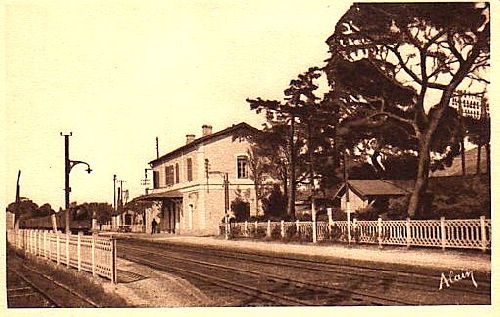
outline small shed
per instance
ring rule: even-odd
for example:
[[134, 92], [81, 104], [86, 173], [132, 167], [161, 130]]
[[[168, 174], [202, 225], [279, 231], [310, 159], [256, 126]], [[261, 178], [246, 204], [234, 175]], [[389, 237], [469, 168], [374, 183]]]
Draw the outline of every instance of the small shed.
[[[414, 180], [382, 180], [348, 180], [350, 210], [353, 211], [368, 207], [370, 205], [379, 210], [385, 210], [388, 206], [389, 199], [394, 198], [403, 197], [409, 195], [413, 189], [414, 185]], [[341, 209], [345, 211], [347, 210], [347, 193], [345, 184], [343, 184], [337, 192], [336, 197], [340, 197], [341, 201]]]

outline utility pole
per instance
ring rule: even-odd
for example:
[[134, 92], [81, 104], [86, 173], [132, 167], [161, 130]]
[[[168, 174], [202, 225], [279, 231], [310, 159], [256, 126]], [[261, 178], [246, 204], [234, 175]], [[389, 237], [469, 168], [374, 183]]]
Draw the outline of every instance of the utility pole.
[[113, 204], [113, 210], [116, 211], [116, 183], [117, 177], [116, 179], [116, 174], [114, 174], [113, 177], [113, 186], [114, 188], [113, 193], [114, 197]]
[[123, 183], [127, 181], [123, 180], [118, 180], [118, 181], [120, 184], [118, 198], [119, 203], [118, 204], [121, 209], [123, 206]]
[[225, 213], [226, 217], [227, 217], [229, 209], [229, 183], [228, 172], [224, 173], [224, 182], [223, 186], [224, 186], [225, 205]]
[[226, 239], [228, 239], [229, 225], [229, 217], [228, 213], [230, 208], [229, 197], [229, 177], [227, 172], [215, 171], [209, 171], [209, 167], [208, 160], [205, 161], [207, 162], [206, 169], [206, 176], [208, 181], [208, 178], [209, 174], [217, 174], [222, 176], [223, 178], [223, 186], [222, 184], [224, 191], [224, 216], [226, 228], [225, 233]]
[[72, 160], [69, 159], [69, 136], [72, 136], [72, 131], [68, 134], [63, 134], [62, 131], [59, 135], [64, 136], [65, 146], [65, 205], [66, 212], [65, 219], [65, 228], [66, 234], [70, 234], [70, 221], [71, 223], [70, 214], [70, 194], [71, 190], [69, 177], [71, 170], [75, 165], [80, 164], [84, 164], [88, 166], [86, 170], [90, 175], [91, 171], [90, 166], [88, 163], [82, 161]]
[[18, 173], [16, 185], [16, 194], [15, 199], [16, 211], [14, 214], [14, 229], [17, 230], [19, 229], [19, 220], [20, 216], [19, 212], [20, 196], [20, 187], [19, 182], [20, 180], [21, 170], [19, 170]]
[[156, 156], [158, 160], [159, 157], [159, 146], [158, 137], [156, 137]]

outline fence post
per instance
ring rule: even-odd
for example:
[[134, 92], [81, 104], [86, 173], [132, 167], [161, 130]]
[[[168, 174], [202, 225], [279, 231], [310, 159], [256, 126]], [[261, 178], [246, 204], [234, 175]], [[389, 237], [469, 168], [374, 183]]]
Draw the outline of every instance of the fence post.
[[111, 240], [112, 252], [111, 261], [112, 261], [111, 265], [112, 277], [112, 282], [115, 284], [117, 284], [117, 256], [116, 243], [116, 239], [112, 238]]
[[445, 221], [445, 217], [441, 217], [440, 219], [441, 227], [441, 242], [442, 250], [445, 250], [446, 244], [446, 232]]
[[486, 229], [485, 216], [481, 216], [480, 218], [481, 234], [481, 249], [484, 253], [485, 252], [487, 248]]
[[313, 243], [317, 243], [317, 225], [315, 213], [313, 213], [312, 222], [312, 237]]
[[96, 243], [95, 238], [96, 236], [94, 232], [92, 235], [91, 246], [92, 264], [92, 272], [93, 276], [96, 276], [96, 269], [95, 246]]
[[229, 218], [226, 214], [225, 217], [225, 239], [228, 240], [230, 235], [230, 229]]
[[32, 251], [32, 230], [28, 230], [28, 240], [27, 238], [28, 243], [28, 247], [26, 248], [28, 251], [28, 253], [31, 253]]
[[40, 256], [41, 256], [42, 252], [42, 235], [40, 230], [38, 230], [37, 233], [37, 255]]
[[248, 237], [248, 222], [249, 221], [245, 220], [244, 227], [244, 236], [247, 237]]
[[38, 235], [38, 229], [35, 229], [33, 232], [34, 252], [33, 252], [36, 257], [38, 254], [38, 238], [37, 233]]
[[285, 231], [284, 224], [284, 220], [281, 220], [281, 237], [284, 238], [285, 238]]
[[410, 248], [411, 242], [412, 241], [411, 228], [410, 220], [409, 216], [406, 220], [406, 228], [407, 238], [406, 236], [407, 244], [407, 249]]
[[269, 220], [268, 219], [267, 226], [266, 235], [269, 239], [271, 236], [271, 223], [270, 225], [271, 221]]
[[68, 232], [66, 235], [66, 261], [67, 267], [70, 267], [70, 260], [69, 247], [69, 243], [70, 235]]
[[47, 244], [46, 239], [47, 231], [44, 231], [43, 234], [43, 249], [44, 249], [43, 253], [43, 257], [46, 258], [47, 258]]
[[34, 230], [31, 230], [30, 247], [31, 245], [30, 252], [32, 254], [36, 253], [35, 252], [35, 234]]
[[60, 239], [59, 234], [58, 232], [54, 233], [56, 234], [56, 244], [57, 259], [56, 261], [58, 266], [60, 263]]
[[300, 224], [298, 218], [296, 221], [296, 230], [298, 236], [299, 234]]
[[255, 230], [253, 238], [255, 238], [257, 236], [258, 222], [256, 219], [255, 224]]
[[328, 232], [330, 239], [332, 235], [332, 227], [333, 223], [332, 212], [332, 208], [330, 207], [327, 208], [328, 222]]
[[378, 241], [379, 247], [381, 250], [382, 246], [382, 219], [379, 215], [377, 226], [378, 230], [377, 229], [378, 237]]
[[81, 232], [78, 232], [77, 239], [77, 263], [78, 271], [81, 271]]
[[29, 252], [28, 251], [29, 242], [28, 237], [28, 231], [26, 228], [22, 233], [22, 247], [25, 253]]
[[361, 239], [362, 233], [362, 228], [358, 229], [357, 220], [357, 218], [353, 218], [353, 222], [352, 231], [353, 234], [352, 239], [353, 239], [355, 243], [359, 243]]
[[51, 259], [51, 251], [52, 253], [51, 246], [51, 233], [49, 230], [46, 235], [46, 238], [47, 249], [46, 251], [48, 260], [49, 259]]

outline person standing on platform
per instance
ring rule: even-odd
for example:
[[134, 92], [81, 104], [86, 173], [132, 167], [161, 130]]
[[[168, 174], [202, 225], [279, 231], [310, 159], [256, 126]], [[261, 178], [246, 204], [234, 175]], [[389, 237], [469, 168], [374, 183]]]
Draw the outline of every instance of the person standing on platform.
[[152, 225], [151, 233], [154, 234], [156, 233], [157, 229], [157, 224], [156, 219], [153, 219], [152, 223], [151, 227]]

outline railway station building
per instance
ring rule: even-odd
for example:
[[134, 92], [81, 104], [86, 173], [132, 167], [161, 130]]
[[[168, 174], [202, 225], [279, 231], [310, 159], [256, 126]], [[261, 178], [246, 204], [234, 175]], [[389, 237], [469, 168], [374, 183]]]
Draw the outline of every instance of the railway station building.
[[[151, 233], [151, 224], [153, 219], [157, 221], [159, 231], [178, 234], [205, 235], [217, 234], [219, 225], [225, 216], [227, 200], [231, 204], [236, 198], [248, 206], [249, 216], [256, 214], [256, 195], [249, 165], [249, 153], [250, 145], [249, 136], [260, 131], [243, 122], [214, 133], [210, 125], [203, 125], [201, 137], [196, 138], [194, 134], [186, 134], [186, 144], [149, 162], [153, 172], [153, 189], [146, 195], [135, 198], [135, 200], [153, 202], [152, 206], [146, 210], [145, 217], [146, 231]], [[226, 176], [229, 185], [224, 186]], [[228, 212], [231, 217], [230, 206]]]

